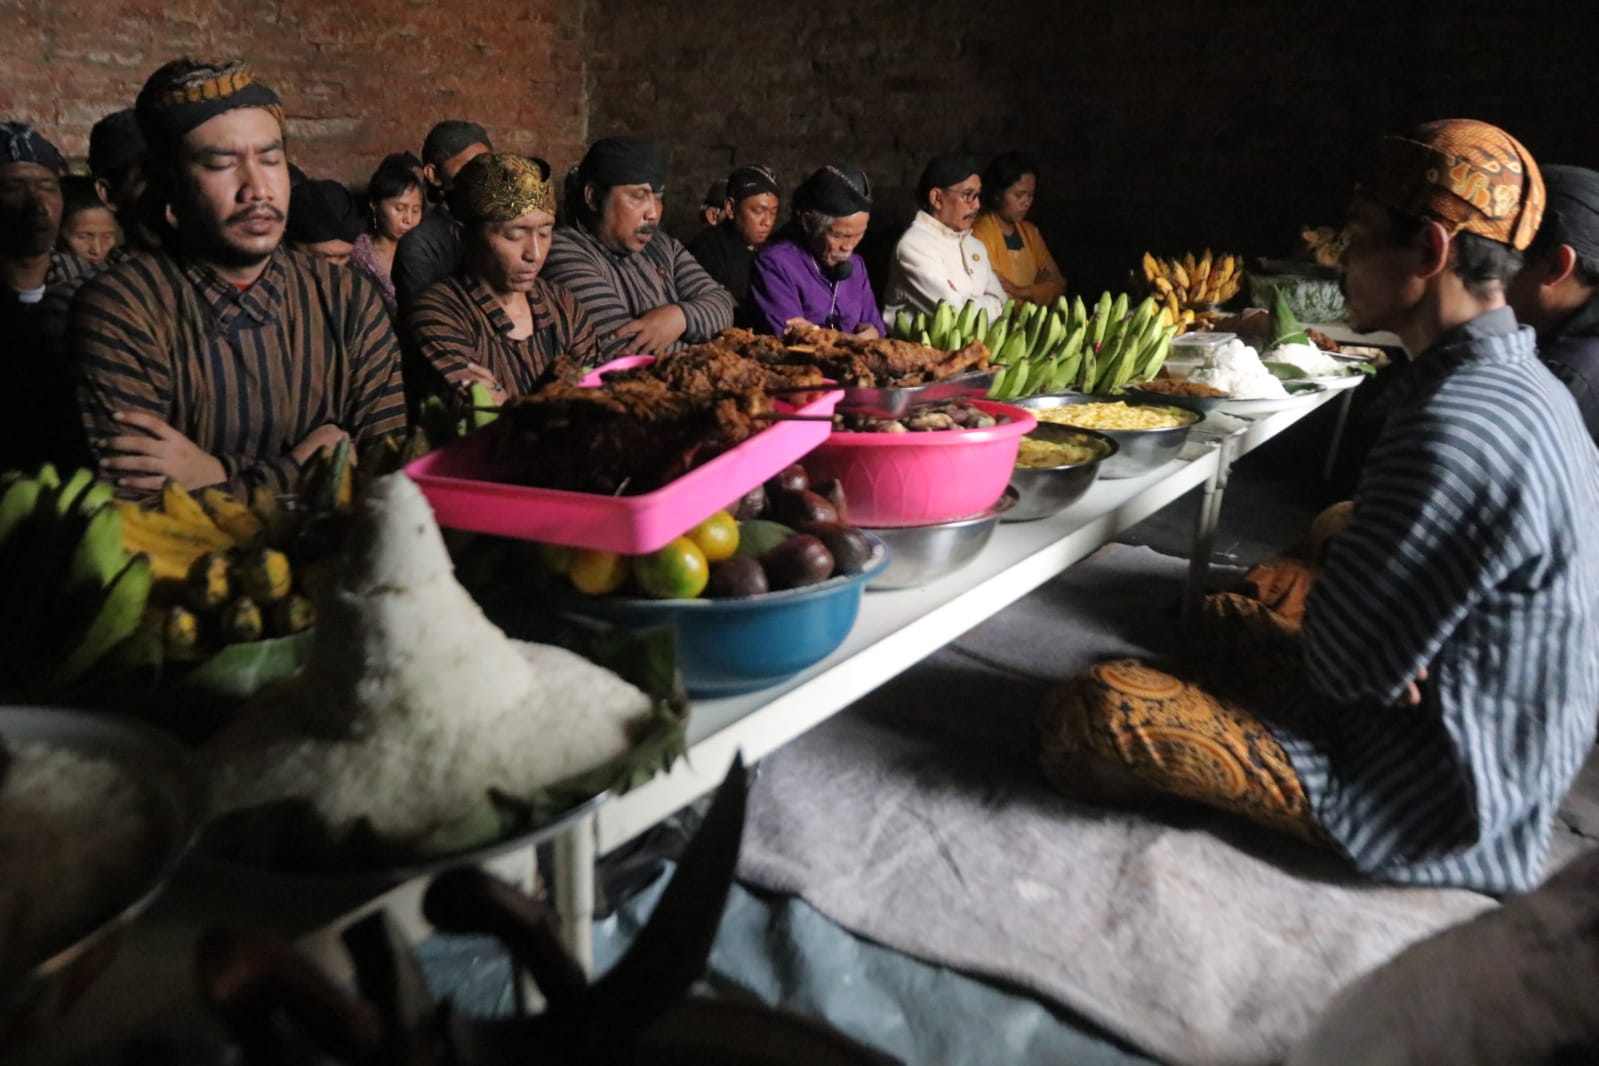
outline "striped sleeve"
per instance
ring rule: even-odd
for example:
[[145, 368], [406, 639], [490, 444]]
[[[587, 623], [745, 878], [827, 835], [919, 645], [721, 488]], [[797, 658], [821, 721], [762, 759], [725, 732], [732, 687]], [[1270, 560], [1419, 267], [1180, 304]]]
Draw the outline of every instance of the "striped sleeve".
[[542, 274], [545, 279], [566, 289], [578, 306], [584, 309], [597, 336], [602, 361], [624, 354], [629, 341], [615, 336], [614, 332], [634, 318], [619, 283], [592, 243], [577, 236], [570, 227], [557, 228]]
[[[71, 303], [66, 333], [66, 345], [91, 459], [97, 463], [108, 456], [99, 441], [123, 433], [123, 427], [112, 416], [118, 412], [142, 412], [170, 423], [173, 419], [170, 358], [145, 308], [171, 305], [173, 295], [143, 266], [104, 274], [83, 285]], [[136, 497], [140, 493], [128, 489], [125, 494]]]
[[[691, 343], [704, 343], [732, 325], [736, 304], [731, 292], [715, 280], [684, 246], [673, 238], [669, 238], [670, 266], [677, 303], [685, 316], [686, 326], [682, 340]], [[657, 233], [657, 241], [667, 235]]]
[[1429, 663], [1475, 605], [1526, 557], [1520, 534], [1504, 516], [1513, 509], [1506, 487], [1515, 485], [1489, 418], [1473, 423], [1464, 409], [1448, 422], [1437, 419], [1410, 427], [1404, 437], [1409, 447], [1374, 453], [1365, 469], [1349, 526], [1331, 542], [1326, 566], [1308, 601], [1304, 632], [1309, 679], [1319, 693], [1339, 702], [1374, 700], [1390, 705]]
[[453, 284], [445, 281], [431, 286], [419, 296], [405, 314], [406, 328], [420, 367], [429, 381], [422, 383], [421, 393], [433, 392], [450, 375], [465, 370], [476, 354], [476, 343], [470, 323]]
[[600, 365], [603, 360], [598, 337], [592, 317], [586, 307], [578, 303], [563, 286], [548, 283], [545, 287], [546, 304], [555, 321], [559, 349], [555, 354], [566, 354], [584, 367], [590, 368]]
[[406, 411], [399, 345], [390, 320], [383, 305], [378, 285], [363, 275], [351, 272], [346, 322], [351, 389], [345, 405], [343, 428], [359, 446], [388, 435], [404, 433], [406, 427]]

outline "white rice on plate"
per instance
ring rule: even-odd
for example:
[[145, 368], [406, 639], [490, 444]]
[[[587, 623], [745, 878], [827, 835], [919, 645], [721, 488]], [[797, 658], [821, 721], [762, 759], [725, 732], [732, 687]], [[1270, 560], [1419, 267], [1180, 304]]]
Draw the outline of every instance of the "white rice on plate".
[[0, 975], [18, 975], [73, 944], [131, 902], [156, 855], [155, 825], [148, 795], [122, 767], [110, 760], [50, 744], [30, 741], [7, 744], [10, 761], [0, 780]]
[[1219, 346], [1208, 355], [1203, 366], [1189, 374], [1187, 380], [1207, 385], [1224, 393], [1234, 400], [1287, 398], [1288, 394], [1282, 383], [1265, 367], [1254, 348], [1234, 338]]

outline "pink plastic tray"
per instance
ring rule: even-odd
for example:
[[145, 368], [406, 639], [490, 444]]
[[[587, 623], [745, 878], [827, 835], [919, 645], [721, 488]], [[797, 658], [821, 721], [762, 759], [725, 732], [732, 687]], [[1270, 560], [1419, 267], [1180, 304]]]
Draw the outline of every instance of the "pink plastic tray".
[[[830, 435], [828, 422], [776, 422], [749, 439], [655, 491], [637, 496], [613, 496], [529, 487], [495, 480], [487, 449], [492, 429], [476, 431], [406, 466], [406, 471], [428, 497], [440, 526], [570, 546], [633, 554], [654, 551], [805, 455]], [[842, 393], [835, 389], [796, 409], [777, 401], [778, 408], [808, 415], [830, 415]], [[611, 361], [582, 380], [584, 386], [599, 385], [601, 373], [647, 364], [650, 356], [633, 356]]]

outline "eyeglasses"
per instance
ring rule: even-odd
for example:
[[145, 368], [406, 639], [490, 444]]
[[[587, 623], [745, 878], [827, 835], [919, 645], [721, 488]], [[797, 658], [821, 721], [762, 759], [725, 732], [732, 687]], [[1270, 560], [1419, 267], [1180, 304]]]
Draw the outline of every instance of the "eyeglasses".
[[974, 204], [979, 202], [981, 198], [981, 189], [960, 189], [956, 187], [948, 187], [945, 191], [951, 195], [969, 204]]

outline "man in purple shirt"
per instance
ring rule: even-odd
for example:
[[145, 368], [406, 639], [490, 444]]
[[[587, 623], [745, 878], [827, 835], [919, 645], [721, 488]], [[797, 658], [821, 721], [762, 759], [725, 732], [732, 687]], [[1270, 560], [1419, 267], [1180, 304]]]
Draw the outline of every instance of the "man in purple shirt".
[[870, 184], [863, 172], [848, 164], [833, 164], [815, 171], [795, 192], [793, 220], [755, 258], [750, 274], [749, 299], [759, 326], [780, 337], [794, 325], [810, 325], [840, 330], [867, 339], [883, 336], [886, 330], [862, 260], [854, 251], [866, 231], [871, 207]]

